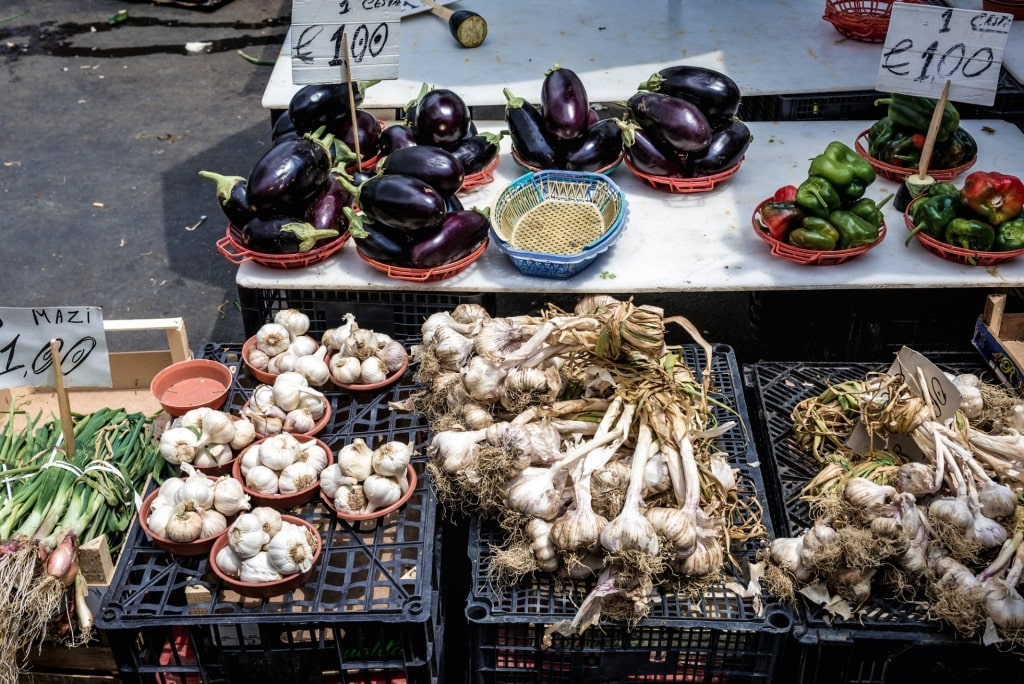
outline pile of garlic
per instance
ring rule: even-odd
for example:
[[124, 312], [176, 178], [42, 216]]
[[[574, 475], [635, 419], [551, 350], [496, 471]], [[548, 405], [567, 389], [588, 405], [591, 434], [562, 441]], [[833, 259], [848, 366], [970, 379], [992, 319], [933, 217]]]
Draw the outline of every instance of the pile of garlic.
[[234, 459], [236, 453], [256, 440], [256, 430], [253, 422], [244, 417], [234, 417], [223, 411], [204, 407], [190, 410], [171, 424], [160, 437], [159, 452], [164, 459], [175, 465], [187, 463], [197, 467], [212, 467], [229, 463]]
[[324, 393], [311, 387], [305, 376], [298, 372], [288, 371], [277, 376], [272, 385], [261, 384], [255, 388], [249, 400], [242, 409], [242, 416], [253, 422], [257, 434], [263, 437], [283, 433], [310, 434], [313, 430], [315, 425], [325, 414], [327, 407]]
[[175, 542], [186, 543], [215, 536], [226, 530], [228, 518], [250, 509], [249, 497], [245, 492], [240, 482], [229, 476], [210, 478], [187, 463], [182, 463], [181, 467], [186, 477], [168, 477], [161, 486], [151, 504], [146, 522], [153, 535]]
[[408, 364], [408, 353], [403, 344], [386, 334], [359, 327], [353, 314], [349, 313], [344, 316], [345, 324], [325, 331], [321, 339], [322, 346], [331, 350], [328, 366], [331, 379], [340, 385], [368, 385], [381, 383]]
[[316, 533], [308, 527], [283, 520], [280, 512], [273, 508], [259, 506], [239, 516], [227, 530], [227, 544], [216, 555], [214, 560], [217, 566], [224, 574], [248, 583], [265, 583], [279, 580], [286, 576], [310, 570], [319, 544]]
[[310, 323], [309, 316], [295, 309], [286, 309], [276, 313], [272, 322], [262, 325], [254, 337], [254, 347], [249, 350], [246, 363], [254, 369], [275, 375], [291, 371], [300, 373], [306, 377], [309, 384], [318, 387], [327, 383], [329, 378], [326, 357], [328, 350], [317, 343], [315, 339], [307, 334]]
[[333, 500], [335, 509], [341, 514], [369, 514], [397, 503], [409, 488], [408, 465], [414, 452], [413, 445], [398, 441], [389, 441], [374, 449], [370, 448], [362, 438], [356, 438], [338, 451], [336, 462], [323, 470], [320, 475], [320, 486], [322, 491]]
[[317, 484], [321, 473], [330, 463], [330, 454], [312, 437], [302, 441], [291, 433], [281, 432], [252, 445], [240, 454], [239, 468], [246, 486], [250, 491], [265, 495], [288, 495], [302, 491]]

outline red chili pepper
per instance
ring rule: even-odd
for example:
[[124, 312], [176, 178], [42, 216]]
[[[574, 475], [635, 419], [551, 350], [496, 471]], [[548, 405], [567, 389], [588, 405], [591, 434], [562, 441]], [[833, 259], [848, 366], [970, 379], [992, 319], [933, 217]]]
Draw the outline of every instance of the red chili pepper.
[[791, 201], [769, 201], [762, 206], [760, 214], [760, 222], [768, 234], [777, 240], [784, 241], [790, 231], [799, 226], [806, 214], [801, 208]]
[[922, 134], [917, 133], [912, 135], [912, 142], [914, 147], [919, 150], [923, 149], [926, 141], [926, 136]]
[[996, 226], [1018, 216], [1024, 208], [1024, 183], [1018, 177], [996, 172], [986, 172], [978, 171], [967, 176], [961, 193], [966, 204], [977, 214], [983, 218], [991, 225]]
[[795, 201], [797, 189], [796, 185], [786, 185], [777, 189], [773, 196], [772, 200], [776, 202], [790, 202]]

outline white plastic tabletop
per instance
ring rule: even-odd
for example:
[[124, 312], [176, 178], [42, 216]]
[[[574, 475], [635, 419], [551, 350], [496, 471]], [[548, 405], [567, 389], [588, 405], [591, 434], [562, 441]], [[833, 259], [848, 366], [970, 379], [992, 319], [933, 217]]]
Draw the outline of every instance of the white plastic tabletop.
[[[488, 35], [481, 47], [462, 49], [451, 36], [444, 21], [430, 14], [411, 15], [401, 21], [399, 79], [381, 82], [368, 91], [365, 107], [400, 108], [416, 97], [423, 83], [454, 90], [471, 106], [504, 105], [503, 87], [532, 101], [538, 98], [545, 71], [557, 64], [578, 72], [593, 102], [623, 101], [654, 72], [669, 64], [685, 63], [713, 68], [732, 76], [745, 96], [873, 90], [881, 58], [880, 45], [846, 39], [822, 19], [824, 0], [660, 0], [626, 3], [616, 0], [477, 0], [451, 3], [451, 8], [475, 10], [488, 21]], [[266, 109], [284, 109], [298, 88], [291, 79], [290, 40], [287, 36], [261, 101]]]
[[[414, 283], [391, 279], [361, 261], [351, 240], [336, 254], [320, 264], [293, 270], [268, 269], [248, 261], [237, 268], [236, 285], [248, 289], [358, 290], [400, 290], [466, 292], [604, 292], [608, 293], [745, 291], [762, 290], [992, 287], [1024, 286], [1024, 259], [988, 268], [959, 265], [932, 254], [915, 241], [904, 247], [907, 232], [902, 215], [887, 204], [885, 212], [888, 235], [877, 247], [845, 263], [831, 266], [799, 265], [771, 255], [767, 244], [755, 235], [751, 220], [754, 208], [780, 185], [800, 183], [806, 176], [808, 161], [834, 139], [851, 145], [871, 121], [749, 123], [754, 140], [738, 173], [708, 193], [685, 195], [664, 194], [644, 184], [623, 165], [610, 177], [626, 195], [629, 210], [627, 228], [618, 242], [588, 268], [567, 281], [523, 276], [493, 243], [467, 270], [449, 279], [428, 283]], [[975, 170], [992, 170], [1024, 177], [1024, 132], [1003, 121], [969, 120], [962, 125], [977, 138], [980, 150]], [[462, 198], [465, 206], [491, 207], [501, 190], [522, 173], [509, 155], [509, 142], [506, 136], [494, 182], [471, 191]], [[879, 177], [867, 194], [878, 201], [897, 188], [896, 184]], [[477, 124], [484, 130], [496, 130], [496, 125]], [[963, 184], [963, 175], [952, 182]]]

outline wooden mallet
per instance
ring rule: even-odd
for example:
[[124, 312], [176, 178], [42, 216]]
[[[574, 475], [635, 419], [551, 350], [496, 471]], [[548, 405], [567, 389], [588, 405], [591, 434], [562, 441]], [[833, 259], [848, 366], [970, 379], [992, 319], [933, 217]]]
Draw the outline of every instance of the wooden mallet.
[[487, 35], [487, 21], [477, 13], [466, 10], [451, 10], [431, 0], [419, 0], [424, 5], [431, 8], [431, 13], [440, 18], [447, 20], [451, 34], [462, 47], [469, 48], [474, 48], [483, 43]]

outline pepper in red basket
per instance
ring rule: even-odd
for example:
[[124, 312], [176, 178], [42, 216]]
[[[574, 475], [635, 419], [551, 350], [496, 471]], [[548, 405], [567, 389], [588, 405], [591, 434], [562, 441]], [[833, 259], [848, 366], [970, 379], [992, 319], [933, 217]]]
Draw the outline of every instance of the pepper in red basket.
[[970, 173], [965, 180], [962, 195], [965, 202], [973, 211], [994, 227], [1018, 216], [1024, 208], [1024, 182], [1015, 176], [993, 172], [979, 172]]
[[772, 198], [776, 202], [792, 202], [796, 200], [797, 187], [794, 185], [786, 185], [778, 188]]
[[776, 240], [783, 241], [792, 230], [799, 226], [806, 213], [792, 201], [769, 201], [762, 206], [760, 214], [760, 222], [768, 234]]

